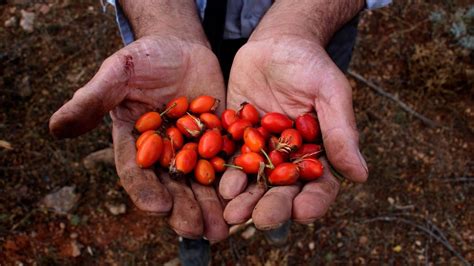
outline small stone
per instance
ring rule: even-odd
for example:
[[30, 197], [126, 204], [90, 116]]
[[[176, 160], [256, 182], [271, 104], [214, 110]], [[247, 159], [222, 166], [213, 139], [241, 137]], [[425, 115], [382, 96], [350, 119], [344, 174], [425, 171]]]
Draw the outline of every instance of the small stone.
[[43, 198], [42, 203], [48, 208], [60, 214], [66, 214], [75, 207], [80, 197], [81, 196], [74, 192], [76, 186], [66, 186], [55, 192], [51, 193], [47, 195]]
[[165, 266], [178, 266], [180, 265], [180, 261], [178, 257], [175, 258], [163, 264]]
[[421, 241], [417, 240], [416, 242], [415, 240], [415, 244], [418, 246], [421, 246], [422, 242], [421, 244]]
[[50, 5], [48, 4], [41, 4], [39, 8], [39, 12], [42, 14], [45, 14], [49, 13], [50, 9]]
[[105, 204], [105, 205], [111, 214], [116, 216], [122, 214], [126, 213], [126, 205], [122, 203], [117, 205], [112, 204], [108, 203]]
[[65, 225], [62, 221], [59, 226], [60, 226], [60, 229], [64, 230], [66, 226]]
[[25, 76], [21, 81], [20, 85], [18, 89], [18, 92], [20, 96], [24, 98], [27, 97], [31, 96], [32, 92], [30, 81], [30, 80], [29, 76]]
[[341, 248], [343, 245], [342, 241], [341, 243], [340, 241], [337, 245], [338, 248]]
[[393, 250], [394, 252], [399, 253], [403, 250], [402, 249], [401, 245], [398, 245], [394, 247]]
[[361, 246], [365, 246], [368, 242], [368, 238], [365, 236], [361, 236], [359, 239], [359, 243]]
[[71, 252], [71, 256], [73, 257], [77, 257], [81, 255], [80, 245], [76, 242], [78, 241], [73, 241], [71, 244], [71, 248], [72, 248]]
[[392, 205], [396, 202], [395, 201], [392, 197], [388, 197], [387, 199], [390, 204]]
[[6, 149], [8, 150], [12, 150], [13, 148], [10, 142], [4, 140], [0, 140], [0, 148]]
[[113, 166], [115, 164], [113, 148], [106, 148], [92, 153], [87, 156], [83, 159], [83, 163], [86, 169], [90, 170], [91, 171], [95, 169], [101, 164], [109, 165]]
[[308, 247], [310, 250], [314, 250], [315, 248], [315, 243], [314, 242], [310, 242], [308, 245]]
[[70, 234], [70, 238], [72, 239], [76, 239], [78, 236], [78, 234], [74, 232]]
[[256, 228], [253, 226], [249, 226], [245, 231], [241, 233], [241, 237], [247, 240], [253, 237], [256, 231]]
[[8, 19], [7, 19], [4, 24], [5, 27], [13, 27], [17, 24], [17, 20], [16, 17], [12, 17]]
[[297, 244], [297, 247], [301, 249], [305, 246], [303, 244], [300, 240]]
[[92, 248], [89, 246], [88, 245], [86, 249], [88, 253], [92, 256], [94, 255]]
[[34, 28], [35, 13], [26, 11], [25, 10], [21, 10], [21, 13], [22, 17], [20, 21], [20, 25], [25, 31], [30, 33], [33, 32]]

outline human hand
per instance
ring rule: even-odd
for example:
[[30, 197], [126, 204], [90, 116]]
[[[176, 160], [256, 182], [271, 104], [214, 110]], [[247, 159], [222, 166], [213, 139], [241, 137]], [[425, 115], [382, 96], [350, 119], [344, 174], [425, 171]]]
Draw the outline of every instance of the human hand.
[[[262, 114], [268, 112], [278, 112], [283, 113], [294, 119], [299, 115], [310, 112], [316, 112], [321, 126], [323, 141], [327, 156], [334, 168], [352, 181], [364, 182], [368, 175], [367, 166], [358, 148], [358, 135], [352, 105], [351, 87], [344, 75], [331, 60], [322, 46], [313, 41], [299, 36], [286, 35], [273, 38], [251, 40], [239, 50], [234, 60], [230, 76], [227, 99], [227, 108], [237, 109], [242, 102], [252, 103]], [[323, 177], [303, 185], [298, 185], [273, 187], [267, 191], [255, 184], [247, 185], [247, 176], [239, 170], [229, 169], [222, 177], [219, 188], [221, 196], [230, 201], [224, 211], [224, 218], [230, 224], [241, 223], [252, 217], [256, 227], [263, 230], [277, 228], [289, 219], [302, 223], [310, 223], [324, 215], [336, 197], [339, 187], [337, 179], [331, 174], [327, 161], [322, 159], [325, 169]]]
[[135, 162], [135, 139], [132, 133], [136, 119], [144, 113], [161, 107], [173, 98], [185, 95], [189, 99], [204, 94], [213, 96], [225, 102], [223, 79], [217, 59], [209, 48], [206, 43], [193, 42], [175, 37], [146, 36], [125, 47], [106, 59], [93, 79], [75, 93], [73, 98], [63, 106], [50, 119], [50, 131], [57, 137], [74, 137], [93, 129], [109, 110], [113, 123], [113, 139], [117, 172], [122, 185], [138, 208], [145, 211], [159, 215], [165, 215], [170, 213], [169, 224], [179, 235], [190, 238], [204, 236], [211, 240], [217, 241], [227, 237], [228, 228], [222, 217], [222, 206], [213, 187], [203, 186], [191, 181], [191, 188], [183, 182], [171, 180], [167, 174], [163, 174], [158, 178], [152, 169], [140, 169]]

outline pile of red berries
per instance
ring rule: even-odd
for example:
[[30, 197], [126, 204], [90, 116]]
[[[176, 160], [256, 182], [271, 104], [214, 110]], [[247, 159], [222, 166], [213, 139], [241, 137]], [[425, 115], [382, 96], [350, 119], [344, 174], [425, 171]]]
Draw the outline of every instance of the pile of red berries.
[[[148, 112], [141, 116], [135, 124], [135, 129], [141, 133], [136, 142], [137, 151], [136, 158], [137, 164], [143, 168], [148, 168], [158, 164], [163, 168], [167, 169], [172, 176], [186, 175], [194, 172], [194, 177], [200, 184], [209, 185], [214, 181], [217, 173], [221, 173], [228, 167], [237, 168], [248, 174], [256, 174], [259, 180], [264, 180], [271, 185], [290, 185], [299, 180], [308, 181], [313, 180], [321, 176], [323, 172], [323, 166], [317, 158], [322, 151], [321, 146], [315, 143], [320, 143], [320, 130], [318, 122], [315, 116], [311, 114], [302, 114], [294, 121], [283, 114], [274, 112], [265, 114], [261, 119], [256, 107], [249, 103], [243, 103], [239, 110], [225, 109], [220, 118], [214, 113], [220, 101], [210, 96], [200, 96], [189, 102], [185, 96], [170, 100], [163, 112]], [[226, 164], [226, 160], [235, 155], [238, 145], [241, 153], [233, 158], [231, 164]]]

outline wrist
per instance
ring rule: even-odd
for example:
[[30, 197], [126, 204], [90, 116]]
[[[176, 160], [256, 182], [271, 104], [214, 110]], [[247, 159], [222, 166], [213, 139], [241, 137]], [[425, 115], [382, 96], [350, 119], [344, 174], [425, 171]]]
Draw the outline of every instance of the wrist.
[[172, 36], [209, 47], [209, 44], [202, 28], [201, 22], [199, 18], [194, 0], [142, 0], [138, 1], [130, 0], [119, 0], [122, 9], [132, 27], [135, 38], [137, 39], [148, 36]]
[[282, 36], [294, 36], [312, 41], [324, 47], [329, 41], [334, 33], [341, 27], [360, 12], [365, 4], [365, 0], [342, 0], [338, 1], [328, 0], [301, 0], [297, 2], [288, 0], [277, 0], [266, 14], [250, 38], [250, 40], [259, 40], [273, 38], [279, 38]]

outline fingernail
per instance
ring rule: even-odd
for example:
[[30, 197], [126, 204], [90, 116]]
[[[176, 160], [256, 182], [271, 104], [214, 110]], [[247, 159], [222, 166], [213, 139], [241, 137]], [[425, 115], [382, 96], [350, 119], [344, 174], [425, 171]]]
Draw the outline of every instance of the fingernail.
[[364, 168], [365, 172], [368, 173], [368, 167], [366, 162], [362, 154], [361, 153], [359, 149], [358, 152], [358, 156], [361, 163]]

